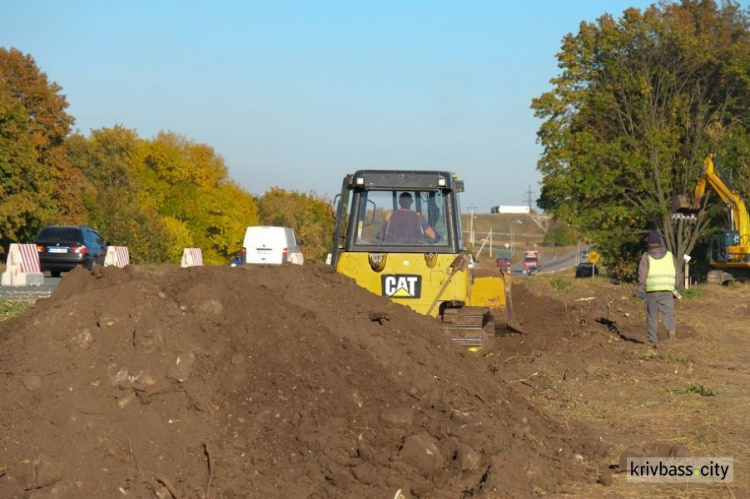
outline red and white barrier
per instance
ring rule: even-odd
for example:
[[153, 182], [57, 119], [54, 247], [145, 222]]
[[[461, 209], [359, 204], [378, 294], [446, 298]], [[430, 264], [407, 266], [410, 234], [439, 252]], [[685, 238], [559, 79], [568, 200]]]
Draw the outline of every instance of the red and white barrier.
[[299, 265], [303, 265], [304, 263], [304, 258], [303, 253], [299, 252], [297, 253], [290, 253], [287, 261], [290, 263]]
[[181, 268], [196, 266], [203, 266], [202, 252], [200, 248], [185, 248], [183, 252], [181, 263]]
[[24, 244], [12, 243], [10, 245], [6, 265], [6, 270], [2, 275], [0, 282], [1, 286], [38, 286], [44, 284], [44, 274], [41, 272], [38, 251], [35, 244]]
[[116, 266], [120, 268], [124, 267], [129, 264], [129, 251], [127, 246], [107, 246], [105, 257], [104, 266]]

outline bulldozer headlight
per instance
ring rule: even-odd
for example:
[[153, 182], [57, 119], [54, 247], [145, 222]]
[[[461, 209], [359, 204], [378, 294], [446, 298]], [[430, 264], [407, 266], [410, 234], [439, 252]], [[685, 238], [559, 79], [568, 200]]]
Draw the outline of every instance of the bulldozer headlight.
[[446, 179], [442, 177], [438, 178], [437, 186], [439, 187], [446, 187], [447, 183], [446, 184]]
[[360, 186], [364, 185], [364, 177], [357, 177], [355, 181], [356, 183], [356, 185], [360, 185]]
[[429, 252], [424, 255], [426, 264], [429, 269], [433, 269], [435, 266], [437, 262], [437, 256], [438, 254], [433, 252]]
[[379, 272], [383, 270], [385, 266], [386, 260], [386, 255], [381, 253], [370, 253], [369, 256], [369, 262], [371, 267], [374, 271]]

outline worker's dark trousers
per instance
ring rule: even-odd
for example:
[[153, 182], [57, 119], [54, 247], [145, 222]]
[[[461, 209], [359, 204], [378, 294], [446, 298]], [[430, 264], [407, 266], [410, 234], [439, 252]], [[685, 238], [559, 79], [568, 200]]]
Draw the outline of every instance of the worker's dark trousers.
[[675, 331], [674, 308], [674, 298], [671, 291], [653, 291], [647, 293], [646, 301], [647, 311], [647, 329], [649, 340], [656, 343], [658, 339], [657, 333], [658, 329], [658, 313], [661, 312], [663, 316], [664, 325], [667, 331]]

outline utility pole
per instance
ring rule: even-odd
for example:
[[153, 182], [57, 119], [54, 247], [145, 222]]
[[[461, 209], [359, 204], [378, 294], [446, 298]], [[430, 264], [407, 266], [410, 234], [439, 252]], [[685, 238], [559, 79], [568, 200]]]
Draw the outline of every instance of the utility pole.
[[515, 224], [519, 224], [519, 225], [523, 224], [523, 222], [519, 220], [515, 220], [515, 221], [511, 223], [510, 238], [511, 238], [510, 247], [511, 259], [514, 252], [515, 241], [514, 240], [514, 230]]
[[470, 243], [473, 247], [475, 242], [474, 229], [473, 231], [474, 212], [477, 208], [478, 207], [473, 204], [472, 204], [468, 206], [468, 207], [470, 211], [470, 217], [471, 215], [470, 224]]

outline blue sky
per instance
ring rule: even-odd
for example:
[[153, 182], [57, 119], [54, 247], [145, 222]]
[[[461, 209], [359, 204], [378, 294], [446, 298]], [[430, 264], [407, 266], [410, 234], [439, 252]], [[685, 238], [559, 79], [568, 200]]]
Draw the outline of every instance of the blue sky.
[[559, 73], [555, 56], [565, 33], [576, 32], [581, 21], [593, 21], [606, 11], [618, 16], [628, 7], [644, 8], [654, 2], [633, 0], [499, 1], [384, 0], [356, 1], [204, 1], [144, 0], [116, 1], [3, 0], [0, 10], [0, 47], [14, 47], [34, 57], [39, 67], [63, 88], [80, 133], [120, 124], [148, 138], [165, 129], [212, 146], [225, 160], [232, 178], [254, 195], [276, 186], [334, 197], [345, 174], [361, 168], [444, 169], [457, 172], [466, 182], [463, 207], [473, 204], [483, 213], [498, 204], [523, 205], [530, 187], [534, 201], [539, 196], [541, 176], [535, 167], [542, 149], [536, 142], [537, 120], [530, 109], [531, 99], [550, 89], [549, 80]]

